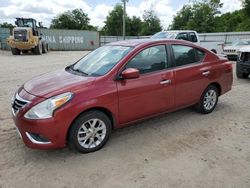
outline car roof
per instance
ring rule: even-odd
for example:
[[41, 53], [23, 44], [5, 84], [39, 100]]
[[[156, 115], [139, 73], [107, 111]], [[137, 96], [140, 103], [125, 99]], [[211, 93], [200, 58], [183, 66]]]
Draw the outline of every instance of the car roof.
[[161, 43], [161, 42], [174, 43], [179, 42], [183, 44], [193, 45], [193, 43], [189, 42], [189, 41], [173, 39], [153, 39], [149, 38], [151, 39], [134, 39], [118, 41], [107, 44], [107, 45], [120, 46], [124, 46], [133, 47], [141, 45], [147, 45]]
[[172, 32], [176, 33], [187, 32], [197, 32], [193, 30], [164, 30], [161, 32]]

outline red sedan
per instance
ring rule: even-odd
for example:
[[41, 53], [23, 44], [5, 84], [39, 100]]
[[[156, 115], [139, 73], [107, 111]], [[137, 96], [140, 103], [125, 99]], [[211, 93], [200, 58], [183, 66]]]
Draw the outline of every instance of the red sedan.
[[93, 152], [103, 147], [109, 138], [112, 129], [123, 127], [136, 121], [190, 106], [194, 106], [198, 112], [205, 114], [212, 112], [216, 106], [219, 96], [232, 89], [232, 65], [227, 59], [218, 56], [211, 51], [182, 40], [151, 40], [131, 40], [112, 43], [97, 49], [90, 53], [74, 64], [63, 69], [34, 78], [23, 85], [14, 96], [12, 102], [13, 118], [19, 133], [26, 145], [31, 148], [44, 149], [64, 147], [66, 144], [80, 152]]

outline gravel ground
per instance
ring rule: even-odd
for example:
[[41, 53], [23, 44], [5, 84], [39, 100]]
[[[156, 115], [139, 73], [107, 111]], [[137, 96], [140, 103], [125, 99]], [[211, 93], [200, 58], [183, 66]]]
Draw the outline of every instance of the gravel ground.
[[11, 118], [10, 100], [12, 95], [21, 84], [34, 76], [60, 68], [73, 63], [87, 52], [53, 52], [40, 56], [30, 55], [12, 56], [10, 52], [0, 51], [0, 84], [1, 88], [0, 95], [0, 188], [11, 187], [58, 187], [62, 188], [71, 187], [162, 187], [225, 187], [250, 188], [250, 79], [242, 80], [235, 79], [232, 91], [220, 97], [218, 105], [213, 113], [206, 115], [198, 114], [189, 108], [138, 123], [132, 126], [114, 131], [108, 143], [102, 150], [88, 154], [75, 153], [67, 148], [58, 150], [41, 151], [27, 148], [17, 136], [14, 124]]

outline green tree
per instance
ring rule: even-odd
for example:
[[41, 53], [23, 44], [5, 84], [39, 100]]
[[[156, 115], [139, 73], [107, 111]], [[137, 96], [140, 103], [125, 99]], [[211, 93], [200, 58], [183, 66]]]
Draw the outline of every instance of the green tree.
[[211, 32], [215, 31], [216, 22], [215, 21], [215, 17], [220, 14], [219, 8], [221, 8], [223, 4], [219, 2], [221, 1], [219, 0], [204, 0], [200, 1], [193, 1], [193, 4], [184, 6], [183, 7], [177, 14], [178, 15], [174, 16], [172, 26], [171, 24], [171, 29], [190, 29], [195, 30], [199, 32]]
[[0, 28], [6, 28], [13, 29], [15, 26], [10, 23], [5, 22], [1, 24], [0, 22]]
[[[122, 30], [123, 24], [122, 20], [123, 16], [123, 9], [122, 5], [118, 4], [117, 4], [111, 12], [109, 12], [109, 14], [106, 18], [105, 25], [102, 30], [102, 33], [106, 35], [122, 36]], [[128, 22], [128, 19], [126, 19], [126, 26]]]
[[191, 19], [192, 19], [193, 12], [192, 11], [192, 6], [188, 5], [184, 5], [180, 11], [174, 16], [173, 21], [171, 26], [170, 24], [170, 29], [176, 30], [180, 30], [180, 29], [182, 30], [189, 29], [187, 25], [187, 22]]
[[215, 32], [224, 32], [241, 31], [245, 31], [250, 29], [249, 25], [249, 21], [248, 19], [243, 12], [243, 10], [238, 10], [231, 13], [229, 12], [221, 15], [215, 18], [216, 25], [215, 29], [216, 28]]
[[141, 33], [141, 35], [152, 35], [156, 33], [157, 32], [161, 31], [162, 29], [160, 22], [160, 20], [154, 11], [152, 9], [148, 11], [144, 11], [143, 18], [143, 25]]
[[89, 24], [90, 19], [86, 13], [84, 13], [82, 9], [75, 9], [73, 10], [64, 12], [58, 15], [53, 19], [52, 20], [50, 27], [50, 28], [57, 29], [69, 29], [86, 30], [97, 30], [97, 28]]
[[250, 16], [250, 0], [243, 0], [242, 3], [244, 12], [249, 18]]
[[126, 19], [128, 20], [127, 29], [127, 30], [126, 34], [130, 36], [139, 36], [141, 32], [143, 26], [143, 22], [142, 21], [139, 17], [134, 16], [130, 19], [131, 18]]
[[[125, 22], [126, 20], [126, 35], [129, 36], [147, 35], [151, 35], [157, 32], [162, 30], [162, 27], [161, 27], [159, 18], [158, 18], [153, 10], [149, 10], [151, 11], [145, 11], [143, 17], [143, 21], [138, 17], [134, 16], [131, 18], [127, 16], [126, 17]], [[121, 36], [122, 34], [122, 30], [123, 24], [122, 20], [123, 16], [123, 6], [119, 4], [117, 4], [114, 8], [109, 14], [106, 18], [105, 25], [102, 29], [101, 32], [102, 35], [106, 35]]]

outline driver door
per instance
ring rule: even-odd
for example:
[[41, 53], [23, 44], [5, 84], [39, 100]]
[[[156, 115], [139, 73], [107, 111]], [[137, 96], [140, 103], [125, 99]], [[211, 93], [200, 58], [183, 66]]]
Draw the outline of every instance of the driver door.
[[119, 119], [121, 124], [127, 123], [136, 120], [159, 113], [166, 111], [174, 107], [174, 77], [173, 70], [168, 69], [168, 59], [165, 45], [159, 45], [151, 47], [145, 49], [140, 52], [127, 63], [125, 68], [137, 68], [140, 72], [140, 77], [135, 79], [129, 79], [117, 81], [117, 85], [119, 105]]

